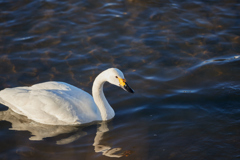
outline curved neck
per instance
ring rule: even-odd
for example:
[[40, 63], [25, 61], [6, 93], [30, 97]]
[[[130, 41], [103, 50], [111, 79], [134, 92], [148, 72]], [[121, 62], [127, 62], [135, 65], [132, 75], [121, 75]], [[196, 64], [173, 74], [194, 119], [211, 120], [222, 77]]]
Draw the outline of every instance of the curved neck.
[[107, 76], [105, 72], [103, 72], [99, 74], [94, 81], [92, 89], [92, 94], [95, 102], [101, 114], [102, 120], [108, 120], [114, 117], [115, 114], [112, 108], [109, 104], [105, 97], [105, 96], [103, 92], [103, 86], [106, 81], [107, 81], [106, 78]]

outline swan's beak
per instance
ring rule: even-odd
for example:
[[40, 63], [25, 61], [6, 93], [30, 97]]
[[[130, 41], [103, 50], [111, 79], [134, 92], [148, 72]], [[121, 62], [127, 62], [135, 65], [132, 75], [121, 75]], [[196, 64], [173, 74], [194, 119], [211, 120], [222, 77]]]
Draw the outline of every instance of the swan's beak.
[[134, 90], [130, 88], [131, 87], [127, 84], [125, 79], [122, 79], [118, 77], [120, 85], [121, 88], [130, 93], [134, 93]]
[[128, 91], [130, 93], [134, 93], [134, 90], [131, 88], [129, 86], [126, 82], [125, 84], [122, 88], [126, 91]]

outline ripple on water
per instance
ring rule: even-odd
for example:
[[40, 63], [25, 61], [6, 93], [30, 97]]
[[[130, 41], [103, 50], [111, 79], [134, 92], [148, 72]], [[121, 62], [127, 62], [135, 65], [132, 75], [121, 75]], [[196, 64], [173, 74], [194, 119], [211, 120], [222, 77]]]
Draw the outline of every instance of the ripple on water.
[[[120, 68], [124, 73], [129, 85], [135, 90], [135, 94], [129, 94], [118, 87], [112, 86], [106, 83], [103, 91], [116, 113], [116, 117], [107, 123], [108, 129], [96, 124], [80, 127], [74, 132], [67, 132], [49, 137], [39, 141], [29, 141], [32, 132], [13, 129], [13, 117], [0, 123], [1, 130], [0, 155], [1, 159], [76, 159], [80, 157], [87, 159], [105, 159], [108, 153], [121, 148], [120, 153], [131, 159], [195, 159], [218, 158], [233, 159], [239, 155], [239, 104], [239, 46], [240, 42], [239, 29], [239, 3], [235, 1], [202, 1], [198, 0], [190, 1], [156, 1], [132, 0], [104, 1], [80, 0], [62, 1], [51, 0], [45, 1], [0, 1], [0, 80], [1, 88], [28, 85], [51, 80], [62, 81], [72, 84], [90, 93], [94, 78], [102, 71], [110, 67]], [[21, 126], [25, 121], [21, 120], [17, 126]], [[86, 135], [81, 136], [81, 128]], [[1, 105], [1, 111], [7, 108]], [[35, 133], [40, 130], [34, 129]], [[102, 140], [95, 143], [97, 139]]]

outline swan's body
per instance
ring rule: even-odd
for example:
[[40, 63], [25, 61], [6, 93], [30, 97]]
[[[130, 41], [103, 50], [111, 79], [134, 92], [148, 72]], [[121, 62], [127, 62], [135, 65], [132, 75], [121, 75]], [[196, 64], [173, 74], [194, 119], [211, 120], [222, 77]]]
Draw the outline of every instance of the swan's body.
[[95, 121], [108, 120], [113, 118], [115, 114], [114, 111], [107, 101], [104, 95], [103, 90], [103, 84], [107, 81], [113, 84], [119, 86], [124, 87], [130, 92], [134, 93], [125, 82], [124, 76], [120, 70], [113, 68], [104, 71], [98, 75], [93, 84], [92, 92], [93, 96], [82, 90], [69, 84], [62, 82], [56, 82], [52, 81], [43, 83], [36, 84], [30, 87], [25, 87], [7, 88], [1, 91], [0, 92], [0, 102], [10, 108], [17, 113], [27, 116], [28, 118], [40, 123], [54, 125], [70, 125], [88, 123]]

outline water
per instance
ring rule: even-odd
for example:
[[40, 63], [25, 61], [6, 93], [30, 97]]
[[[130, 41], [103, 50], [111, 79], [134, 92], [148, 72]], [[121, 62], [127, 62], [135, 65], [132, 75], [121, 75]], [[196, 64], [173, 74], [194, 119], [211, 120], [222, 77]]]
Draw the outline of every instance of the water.
[[80, 1], [75, 0], [65, 1], [47, 0], [23, 1], [0, 0], [0, 90], [7, 87], [26, 86], [50, 80], [63, 81], [76, 86], [90, 93], [94, 78], [102, 71], [110, 67], [116, 67], [122, 70], [130, 86], [135, 90], [135, 94], [130, 94], [117, 87], [106, 84], [104, 88], [105, 95], [116, 113], [115, 118], [108, 122], [76, 127], [64, 126], [44, 126], [29, 120], [25, 117], [13, 113], [6, 107], [0, 104], [0, 159], [104, 159], [114, 159], [119, 156], [123, 159], [184, 159], [240, 159], [240, 108], [240, 11], [240, 3], [236, 0], [203, 1], [199, 0], [189, 1], [161, 0], [157, 1], [153, 0], [146, 1], [140, 0], [108, 0], [96, 1], [90, 0]]

